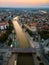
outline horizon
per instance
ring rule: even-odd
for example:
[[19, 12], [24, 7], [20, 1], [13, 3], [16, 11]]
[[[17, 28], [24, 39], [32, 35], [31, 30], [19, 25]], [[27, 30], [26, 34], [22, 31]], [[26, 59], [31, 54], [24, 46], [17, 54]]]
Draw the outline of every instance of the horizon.
[[1, 8], [49, 8], [49, 6], [38, 6], [26, 7], [9, 7], [3, 6], [5, 7], [0, 7]]
[[25, 7], [23, 8], [29, 7], [27, 8], [32, 7], [49, 7], [49, 0], [36, 0], [38, 1], [34, 0], [29, 1], [31, 0], [24, 0], [26, 1], [22, 0], [17, 0], [19, 1], [13, 0], [1, 0], [0, 3], [0, 7], [14, 7], [21, 8]]

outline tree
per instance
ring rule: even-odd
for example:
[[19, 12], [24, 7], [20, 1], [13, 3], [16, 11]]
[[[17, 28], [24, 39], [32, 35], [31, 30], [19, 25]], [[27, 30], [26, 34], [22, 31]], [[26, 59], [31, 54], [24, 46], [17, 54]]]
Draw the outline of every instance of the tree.
[[10, 39], [9, 37], [8, 46], [10, 46], [12, 42], [12, 41], [11, 37]]

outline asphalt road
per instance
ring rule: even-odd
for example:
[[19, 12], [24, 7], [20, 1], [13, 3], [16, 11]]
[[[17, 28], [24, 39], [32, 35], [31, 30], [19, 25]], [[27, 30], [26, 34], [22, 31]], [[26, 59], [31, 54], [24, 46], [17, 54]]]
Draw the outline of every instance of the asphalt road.
[[14, 17], [16, 18], [13, 18], [13, 24], [15, 31], [16, 35], [16, 39], [17, 39], [19, 43], [19, 47], [22, 48], [28, 48], [29, 46], [29, 42], [27, 38], [22, 29], [17, 20], [18, 20], [18, 17]]

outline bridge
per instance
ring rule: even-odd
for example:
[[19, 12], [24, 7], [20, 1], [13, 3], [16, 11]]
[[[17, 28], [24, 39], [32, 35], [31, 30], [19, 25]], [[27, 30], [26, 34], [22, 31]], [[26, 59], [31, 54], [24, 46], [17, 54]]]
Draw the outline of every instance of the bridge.
[[1, 48], [0, 51], [2, 53], [8, 52], [9, 51], [13, 53], [36, 53], [36, 49], [34, 48]]

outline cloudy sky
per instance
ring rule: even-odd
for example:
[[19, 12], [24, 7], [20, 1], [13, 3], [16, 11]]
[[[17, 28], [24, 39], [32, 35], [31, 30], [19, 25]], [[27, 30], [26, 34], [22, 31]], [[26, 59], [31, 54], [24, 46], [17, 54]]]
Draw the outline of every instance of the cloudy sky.
[[37, 7], [42, 6], [48, 6], [49, 8], [49, 0], [0, 0], [0, 7], [34, 7], [39, 6]]

